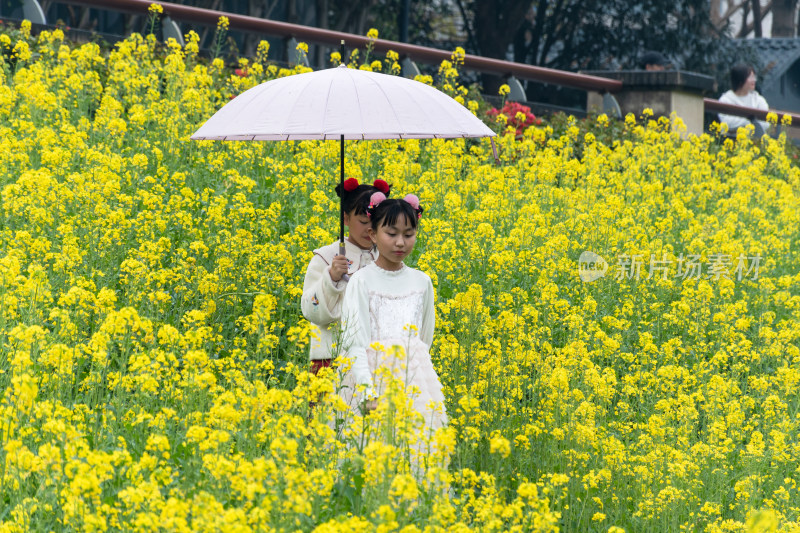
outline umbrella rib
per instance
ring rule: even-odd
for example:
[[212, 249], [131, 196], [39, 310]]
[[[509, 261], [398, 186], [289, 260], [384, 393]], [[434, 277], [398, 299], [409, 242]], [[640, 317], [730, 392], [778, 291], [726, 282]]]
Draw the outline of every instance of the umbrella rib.
[[[383, 86], [375, 82], [374, 84], [385, 98], [387, 102], [391, 102], [391, 100], [385, 91]], [[393, 106], [390, 105], [389, 108], [393, 115], [398, 125], [403, 124], [395, 111]], [[407, 93], [402, 86], [403, 85], [398, 83], [396, 86], [402, 89], [406, 93]], [[399, 136], [402, 140], [402, 133], [399, 133]], [[363, 123], [362, 125], [362, 131], [364, 131]]]
[[[417, 108], [421, 109], [416, 98], [406, 90], [407, 85], [400, 83], [395, 84], [396, 88], [400, 90], [408, 96], [410, 101], [414, 103]], [[434, 138], [463, 137], [463, 134], [453, 135], [445, 135], [434, 133], [430, 134], [426, 134], [423, 132], [409, 132], [412, 134], [418, 134], [427, 136], [429, 135]], [[441, 107], [440, 110], [448, 115], [451, 123], [457, 123], [456, 117], [445, 107]], [[393, 108], [390, 107], [398, 123], [401, 123]], [[379, 90], [384, 94], [384, 97], [388, 98], [385, 93], [382, 86], [378, 85]], [[440, 92], [437, 88], [429, 87], [430, 90]]]
[[[354, 88], [354, 93], [357, 104], [357, 107], [360, 111], [361, 107], [361, 102], [357, 84], [356, 85], [355, 75], [350, 74], [350, 80]], [[360, 127], [360, 131], [362, 132], [361, 136], [361, 140], [364, 140], [364, 134], [365, 126], [363, 122], [363, 114], [359, 112], [359, 118], [361, 122]]]
[[[462, 123], [455, 111], [451, 106], [440, 106], [439, 111], [447, 115], [448, 122], [452, 124], [457, 124]], [[465, 133], [462, 126], [458, 133], [447, 134], [433, 133], [432, 138], [461, 138], [470, 137], [469, 133]], [[467, 111], [466, 107], [456, 101], [436, 88], [425, 85], [430, 91], [434, 91], [440, 93], [452, 101], [452, 104]], [[484, 125], [487, 131], [487, 134], [473, 136], [485, 136], [494, 134], [489, 128]], [[416, 102], [416, 99], [412, 98], [412, 100]], [[476, 120], [480, 120], [476, 116]]]
[[[253, 91], [251, 94], [247, 94], [253, 89], [255, 89], [255, 86], [249, 90], [237, 96], [237, 98], [242, 98], [241, 108], [238, 113], [233, 113], [231, 118], [235, 119], [237, 121], [243, 110], [246, 110], [251, 103], [258, 98], [257, 91]], [[218, 112], [223, 110], [225, 107], [223, 106]]]
[[[265, 93], [260, 93], [260, 94], [254, 94], [252, 98], [244, 105], [239, 110], [235, 117], [235, 123], [240, 123], [241, 119], [254, 115], [258, 116], [265, 106], [258, 106], [257, 98]], [[280, 97], [285, 92], [292, 89], [291, 84], [285, 82], [272, 85], [269, 96], [269, 100], [275, 100]], [[283, 127], [283, 131], [286, 131], [286, 123], [284, 122]], [[255, 109], [249, 105], [255, 103]], [[253, 135], [260, 135], [257, 133]]]
[[[327, 114], [324, 114], [323, 117], [324, 123], [323, 121], [322, 127], [320, 132], [322, 136], [322, 140], [327, 140], [327, 130], [326, 132], [327, 124]], [[327, 104], [330, 99], [331, 92], [333, 89], [333, 81], [332, 79], [328, 86], [328, 90], [327, 90], [325, 102], [322, 109], [327, 109]]]
[[[447, 115], [450, 123], [453, 124], [457, 124], [460, 122], [457, 116], [450, 112], [450, 107], [443, 106], [438, 109]], [[455, 138], [464, 137], [463, 131], [455, 135], [451, 134], [447, 135], [435, 134], [433, 138]], [[457, 106], [465, 107], [460, 104], [454, 100], [453, 101]], [[429, 87], [433, 90], [438, 91], [438, 89], [431, 87]], [[450, 98], [452, 98], [447, 95], [444, 95]]]
[[[313, 81], [309, 76], [303, 80], [307, 83], [301, 88], [293, 87], [291, 83], [288, 82], [280, 84], [280, 87], [275, 87], [275, 94], [271, 95], [270, 101], [279, 99], [284, 92], [297, 89], [297, 93], [291, 105], [292, 108], [297, 102], [302, 100], [304, 92], [312, 86]], [[293, 134], [297, 134], [299, 132], [291, 132], [289, 126], [289, 122], [292, 118], [290, 113], [286, 117], [282, 125], [282, 127], [277, 130], [277, 134], [286, 136], [284, 140], [290, 140]], [[297, 75], [295, 76], [308, 76], [308, 73]], [[286, 76], [285, 80], [289, 80], [291, 78]], [[293, 81], [296, 83], [297, 79], [296, 77]]]
[[[296, 102], [300, 101], [303, 94], [311, 85], [313, 80], [309, 76], [307, 84], [297, 91], [297, 95], [292, 105], [292, 109]], [[285, 140], [289, 140], [292, 134], [289, 131], [288, 123], [292, 118], [291, 114], [288, 114], [284, 122], [282, 131], [288, 136]], [[290, 79], [288, 77], [283, 79]], [[298, 134], [295, 131], [294, 134]]]

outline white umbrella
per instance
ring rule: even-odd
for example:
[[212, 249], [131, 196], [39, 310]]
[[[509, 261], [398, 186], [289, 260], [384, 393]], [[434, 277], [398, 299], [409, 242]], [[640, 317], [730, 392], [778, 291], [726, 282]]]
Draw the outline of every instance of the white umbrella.
[[[497, 135], [471, 112], [448, 95], [423, 83], [401, 77], [348, 68], [341, 65], [335, 68], [285, 77], [265, 82], [242, 93], [219, 110], [190, 137], [194, 140], [314, 140], [337, 139], [341, 144], [340, 181], [344, 181], [344, 140], [491, 137]], [[340, 247], [344, 243], [343, 212], [340, 212]]]

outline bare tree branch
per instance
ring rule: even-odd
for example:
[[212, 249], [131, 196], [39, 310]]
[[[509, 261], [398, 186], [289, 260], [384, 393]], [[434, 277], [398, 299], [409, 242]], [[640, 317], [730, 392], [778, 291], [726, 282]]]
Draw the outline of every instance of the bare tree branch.
[[456, 4], [462, 17], [464, 24], [465, 31], [467, 32], [468, 42], [469, 47], [473, 49], [477, 55], [481, 54], [477, 41], [475, 38], [474, 32], [465, 7], [462, 0], [456, 0]]
[[[743, 16], [744, 23], [743, 23], [739, 33], [739, 38], [745, 38], [749, 33], [754, 32], [755, 26], [755, 21], [747, 22], [747, 17], [749, 13], [749, 3], [744, 5], [745, 12]], [[770, 0], [767, 5], [761, 8], [761, 21], [772, 10], [773, 4], [772, 0]], [[759, 25], [760, 27], [760, 20]]]
[[726, 22], [729, 22], [732, 16], [744, 6], [750, 0], [742, 0], [739, 2], [731, 1], [728, 6], [724, 14], [718, 15], [719, 9], [719, 4], [720, 0], [716, 0], [712, 2], [711, 11], [711, 16], [712, 22], [717, 29], [721, 29], [724, 28]]

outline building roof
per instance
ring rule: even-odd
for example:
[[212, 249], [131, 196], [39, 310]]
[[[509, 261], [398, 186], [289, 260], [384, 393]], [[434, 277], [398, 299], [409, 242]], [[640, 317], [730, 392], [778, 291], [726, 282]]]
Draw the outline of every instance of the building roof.
[[761, 67], [761, 86], [764, 91], [779, 82], [781, 77], [800, 57], [800, 38], [755, 38], [742, 41], [743, 45], [749, 46], [758, 57]]

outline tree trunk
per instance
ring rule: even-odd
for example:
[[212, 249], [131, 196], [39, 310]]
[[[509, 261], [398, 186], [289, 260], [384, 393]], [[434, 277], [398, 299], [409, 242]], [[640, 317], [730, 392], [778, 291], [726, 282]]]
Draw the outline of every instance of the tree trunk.
[[[328, 0], [316, 0], [316, 5], [315, 5], [317, 21], [317, 28], [329, 29], [330, 25], [329, 16], [329, 5]], [[328, 58], [327, 57], [328, 48], [320, 45], [316, 45], [313, 60], [316, 67], [324, 67], [327, 63]]]
[[316, 5], [317, 27], [324, 29], [329, 29], [329, 4], [328, 0], [316, 0]]
[[797, 0], [774, 0], [772, 4], [773, 17], [772, 20], [772, 37], [795, 37], [795, 22], [797, 19], [795, 12], [797, 5]]
[[754, 28], [755, 38], [762, 38], [762, 16], [761, 11], [760, 0], [752, 0], [752, 5], [754, 20]]
[[[500, 0], [474, 0], [474, 26], [475, 36], [480, 55], [500, 59], [505, 59], [507, 49], [512, 40], [517, 29], [530, 5], [528, 2], [504, 2]], [[501, 77], [493, 75], [482, 75], [482, 82], [484, 90], [487, 94], [496, 94], [499, 87], [503, 82]]]

